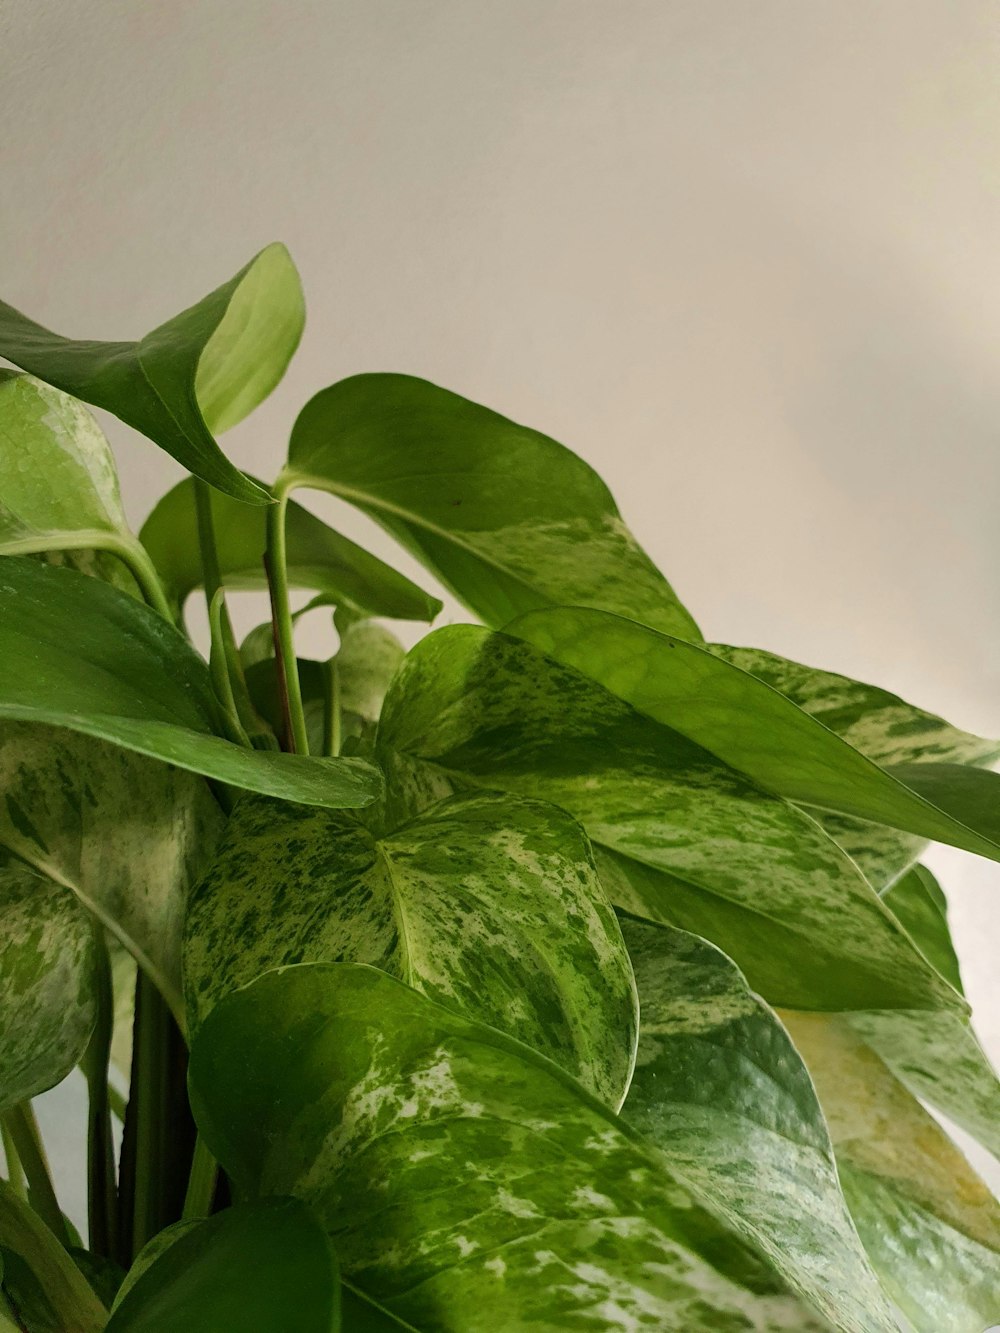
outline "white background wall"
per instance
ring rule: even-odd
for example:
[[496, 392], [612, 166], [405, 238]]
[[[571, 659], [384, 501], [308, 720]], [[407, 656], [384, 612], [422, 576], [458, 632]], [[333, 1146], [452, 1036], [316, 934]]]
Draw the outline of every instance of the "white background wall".
[[[315, 390], [353, 371], [389, 369], [420, 373], [555, 435], [603, 472], [633, 528], [713, 638], [754, 644], [877, 682], [980, 733], [1000, 735], [1000, 542], [996, 536], [1000, 449], [1000, 10], [970, 0], [288, 0], [0, 0], [0, 293], [44, 323], [78, 337], [135, 337], [217, 285], [271, 238], [287, 241], [303, 273], [311, 315], [301, 354], [274, 399], [226, 440], [239, 464], [266, 477], [275, 474], [296, 408]], [[981, 1034], [1000, 1057], [1000, 868], [948, 850], [936, 853]], [[111, 421], [129, 511], [137, 524], [178, 473], [166, 456]], [[367, 523], [321, 500], [318, 510], [365, 538]], [[393, 560], [390, 544], [378, 534], [371, 545]]]

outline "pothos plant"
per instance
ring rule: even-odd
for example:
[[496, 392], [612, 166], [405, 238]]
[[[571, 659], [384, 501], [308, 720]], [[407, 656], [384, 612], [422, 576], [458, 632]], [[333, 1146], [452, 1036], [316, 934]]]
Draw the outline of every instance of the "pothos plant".
[[[136, 342], [73, 341], [0, 305], [0, 353], [23, 371], [0, 371], [0, 899], [0, 1103], [7, 1168], [0, 1194], [3, 1330], [291, 1333], [607, 1329], [977, 1333], [1000, 1316], [1000, 1210], [925, 1104], [1000, 1151], [1000, 1091], [971, 1027], [940, 888], [918, 857], [931, 838], [1000, 860], [1000, 749], [878, 689], [754, 649], [710, 644], [623, 522], [605, 485], [581, 459], [547, 437], [418, 378], [360, 374], [317, 393], [294, 422], [286, 462], [270, 487], [243, 474], [214, 438], [247, 415], [279, 382], [304, 327], [300, 282], [285, 248], [273, 245], [224, 286]], [[406, 655], [384, 621], [432, 622], [440, 602], [295, 503], [300, 488], [332, 492], [378, 522], [469, 610], [472, 620], [431, 631]], [[88, 1084], [87, 1244], [60, 1210], [31, 1103], [79, 1065]], [[125, 522], [110, 448], [85, 403], [111, 411], [191, 472], [160, 501], [137, 537]], [[291, 587], [334, 618], [340, 647], [330, 662], [298, 657]], [[273, 616], [237, 645], [225, 590], [267, 587]], [[197, 588], [207, 597], [212, 649], [205, 661], [184, 631], [183, 607]]]

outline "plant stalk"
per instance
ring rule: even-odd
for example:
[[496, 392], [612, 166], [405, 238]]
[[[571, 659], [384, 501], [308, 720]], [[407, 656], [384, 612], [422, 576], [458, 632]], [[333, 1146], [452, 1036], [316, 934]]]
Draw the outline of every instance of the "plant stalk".
[[67, 1227], [57, 1200], [43, 1144], [30, 1102], [25, 1101], [5, 1112], [4, 1123], [14, 1145], [28, 1184], [30, 1205], [64, 1248], [69, 1248], [71, 1243]]
[[5, 1121], [0, 1118], [0, 1139], [2, 1143], [6, 1160], [8, 1184], [18, 1197], [25, 1199], [27, 1195], [26, 1184], [24, 1174], [16, 1148]]
[[339, 670], [335, 659], [330, 659], [323, 664], [323, 676], [325, 688], [324, 707], [324, 734], [323, 755], [329, 757], [339, 757], [342, 741], [341, 688]]
[[97, 1021], [81, 1065], [88, 1087], [88, 1220], [90, 1249], [103, 1257], [113, 1257], [117, 1252], [118, 1201], [111, 1120], [110, 1096], [108, 1083], [114, 1012], [110, 962], [102, 928], [95, 922]]
[[287, 492], [280, 491], [274, 504], [267, 510], [267, 545], [265, 564], [270, 591], [279, 679], [283, 689], [283, 702], [287, 707], [288, 734], [286, 738], [287, 748], [298, 754], [308, 755], [309, 749], [295, 652], [293, 622], [289, 597], [285, 532], [285, 522], [288, 499]]
[[210, 1215], [217, 1185], [219, 1171], [218, 1164], [199, 1135], [196, 1140], [189, 1179], [182, 1214], [183, 1220], [197, 1220]]

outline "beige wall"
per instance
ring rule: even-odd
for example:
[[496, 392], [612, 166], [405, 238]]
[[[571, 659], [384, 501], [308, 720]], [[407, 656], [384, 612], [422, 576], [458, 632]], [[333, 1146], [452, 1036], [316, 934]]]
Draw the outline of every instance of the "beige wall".
[[[3, 296], [63, 332], [129, 338], [206, 292], [273, 237], [288, 242], [304, 275], [311, 317], [300, 356], [276, 397], [228, 440], [243, 467], [273, 475], [296, 407], [313, 390], [355, 370], [396, 369], [423, 374], [556, 435], [602, 471], [634, 528], [714, 638], [757, 644], [882, 683], [974, 730], [1000, 734], [1000, 542], [1000, 10], [962, 0], [154, 0], [0, 0], [0, 279]], [[1000, 868], [947, 851], [938, 855], [982, 1032], [1000, 1055]], [[169, 460], [114, 423], [127, 499], [137, 521], [175, 475]]]

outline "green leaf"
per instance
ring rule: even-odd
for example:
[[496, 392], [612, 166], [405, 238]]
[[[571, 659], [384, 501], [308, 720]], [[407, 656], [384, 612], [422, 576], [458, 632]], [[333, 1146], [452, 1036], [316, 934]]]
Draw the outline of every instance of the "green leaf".
[[325, 760], [243, 749], [213, 734], [221, 728], [206, 665], [181, 635], [161, 617], [115, 589], [69, 570], [48, 567], [26, 558], [0, 558], [0, 717], [45, 723], [76, 730], [236, 786], [310, 804], [354, 808], [370, 803], [382, 790], [377, 772], [360, 760]]
[[235, 809], [216, 856], [192, 898], [186, 931], [185, 978], [192, 1032], [223, 996], [275, 966], [291, 963], [351, 961], [380, 967], [434, 998], [493, 1025], [550, 1056], [610, 1105], [620, 1106], [631, 1074], [638, 1017], [631, 969], [618, 925], [598, 880], [587, 840], [577, 824], [557, 808], [501, 794], [452, 797], [396, 830], [378, 837], [350, 817], [247, 797]]
[[273, 1199], [231, 1208], [174, 1237], [117, 1303], [106, 1333], [218, 1333], [251, 1329], [256, 1333], [336, 1333], [341, 1328], [338, 1271], [335, 1256], [325, 1233], [306, 1206], [291, 1199]]
[[[204, 783], [191, 774], [84, 735], [44, 726], [4, 721], [0, 728], [0, 846], [52, 883], [52, 892], [71, 892], [143, 966], [175, 1009], [179, 1008], [181, 936], [188, 891], [210, 857], [222, 827], [222, 815]], [[39, 914], [44, 902], [43, 881], [39, 881]]]
[[840, 1187], [829, 1134], [807, 1070], [775, 1014], [749, 990], [737, 968], [712, 945], [684, 932], [623, 916], [621, 925], [635, 972], [641, 1007], [640, 1039], [634, 1076], [622, 1117], [661, 1150], [669, 1164], [709, 1196], [722, 1200], [733, 1227], [762, 1249], [791, 1286], [831, 1320], [893, 1327], [892, 1319], [853, 1226]]
[[[711, 645], [712, 652], [767, 683], [881, 767], [915, 763], [944, 762], [989, 767], [1000, 755], [998, 743], [973, 736], [879, 688], [791, 661], [761, 650]], [[862, 869], [879, 892], [915, 862], [927, 840], [896, 829], [825, 812], [817, 817]]]
[[937, 880], [925, 866], [917, 865], [896, 881], [882, 895], [883, 900], [891, 909], [918, 945], [924, 955], [960, 994], [964, 994], [958, 961], [948, 930], [946, 901]]
[[723, 1330], [819, 1329], [766, 1266], [635, 1133], [552, 1063], [493, 1029], [446, 1009], [378, 970], [349, 964], [308, 964], [272, 972], [219, 1003], [193, 1046], [189, 1078], [195, 1115], [208, 1145], [241, 1190], [251, 1195], [293, 1193], [311, 1205], [329, 1232], [349, 1282], [423, 1333], [467, 1333], [531, 1327], [541, 1333], [580, 1327], [683, 1329], [687, 1333], [718, 1333]]
[[771, 790], [795, 802], [834, 811], [944, 842], [1000, 860], [1000, 775], [954, 765], [947, 767], [947, 782], [933, 781], [936, 764], [922, 763], [882, 769], [763, 680], [727, 662], [708, 649], [599, 611], [564, 607], [522, 616], [508, 631], [533, 642], [542, 651], [591, 677], [652, 719], [672, 727]]
[[678, 733], [643, 716], [593, 681], [546, 658], [528, 643], [471, 626], [451, 626], [429, 635], [410, 652], [388, 693], [379, 727], [378, 758], [401, 787], [429, 772], [442, 782], [506, 789], [560, 805], [581, 822], [601, 852], [600, 867], [613, 902], [637, 914], [706, 936], [736, 960], [754, 988], [772, 1003], [829, 1009], [964, 1006], [929, 966], [850, 860], [808, 815], [753, 783]]
[[672, 633], [698, 638], [698, 630], [670, 587], [625, 526], [606, 486], [586, 463], [552, 439], [423, 380], [396, 374], [367, 374], [347, 379], [317, 394], [300, 413], [292, 432], [288, 464], [278, 488], [314, 487], [340, 496], [373, 517], [483, 620], [498, 627], [518, 613], [554, 603], [592, 605], [628, 614]]
[[808, 1064], [830, 1127], [844, 1189], [858, 1230], [888, 1292], [920, 1333], [975, 1333], [996, 1321], [1000, 1288], [1000, 1207], [938, 1125], [843, 1020], [817, 1015], [784, 1015], [796, 1044]]
[[106, 1311], [73, 1261], [34, 1211], [17, 1197], [6, 1181], [0, 1180], [0, 1247], [6, 1259], [11, 1251], [22, 1260], [33, 1280], [44, 1293], [47, 1305], [61, 1320], [60, 1333], [98, 1333], [106, 1327]]
[[221, 452], [211, 432], [225, 430], [242, 419], [270, 393], [282, 376], [302, 334], [304, 307], [298, 274], [284, 246], [273, 244], [264, 249], [229, 282], [136, 342], [103, 342], [71, 340], [51, 332], [0, 301], [0, 354], [30, 373], [79, 399], [108, 410], [162, 447], [188, 470], [241, 501], [267, 504], [267, 492], [244, 476]]
[[93, 929], [88, 913], [68, 889], [34, 873], [27, 866], [0, 861], [0, 914], [4, 923], [0, 946], [0, 975], [4, 998], [0, 1037], [0, 1112], [57, 1084], [75, 1067], [86, 1048], [97, 1015], [92, 988], [94, 957]]
[[[366, 615], [430, 622], [441, 609], [440, 601], [426, 593], [400, 573], [343, 536], [296, 503], [290, 501], [286, 513], [287, 568], [290, 585], [313, 589]], [[180, 609], [189, 593], [202, 585], [203, 576], [200, 558], [193, 482], [189, 477], [177, 485], [160, 500], [141, 529], [140, 538], [157, 569], [174, 604]], [[266, 588], [263, 558], [266, 542], [266, 514], [214, 491], [211, 500], [220, 571], [225, 586], [237, 589]]]

